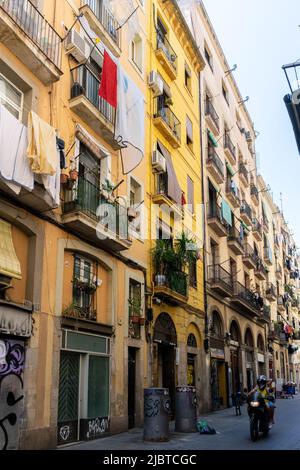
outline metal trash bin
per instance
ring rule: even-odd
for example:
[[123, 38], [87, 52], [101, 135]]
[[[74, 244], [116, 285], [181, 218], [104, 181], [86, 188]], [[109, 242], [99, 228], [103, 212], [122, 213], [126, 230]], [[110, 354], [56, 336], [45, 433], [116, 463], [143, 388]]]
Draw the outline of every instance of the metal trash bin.
[[171, 404], [169, 394], [169, 390], [165, 388], [148, 388], [144, 390], [144, 435], [143, 437], [145, 441], [160, 442], [168, 441], [170, 437], [169, 425], [171, 412]]
[[175, 429], [177, 432], [190, 433], [197, 431], [197, 407], [196, 388], [192, 386], [183, 386], [179, 387], [176, 387], [175, 414]]

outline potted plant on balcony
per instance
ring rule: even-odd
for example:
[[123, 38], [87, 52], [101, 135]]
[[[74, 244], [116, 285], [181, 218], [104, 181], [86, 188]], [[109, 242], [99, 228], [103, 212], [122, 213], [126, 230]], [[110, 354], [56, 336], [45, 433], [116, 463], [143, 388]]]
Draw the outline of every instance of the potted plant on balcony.
[[141, 314], [141, 300], [136, 298], [130, 298], [129, 300], [128, 298], [129, 310], [129, 318], [132, 323], [138, 323], [140, 322]]

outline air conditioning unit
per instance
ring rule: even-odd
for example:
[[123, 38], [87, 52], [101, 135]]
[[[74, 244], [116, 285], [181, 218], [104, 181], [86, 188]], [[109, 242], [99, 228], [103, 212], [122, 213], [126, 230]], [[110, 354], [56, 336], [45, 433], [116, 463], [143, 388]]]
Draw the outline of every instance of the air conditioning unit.
[[80, 63], [88, 59], [88, 58], [90, 54], [90, 48], [89, 46], [83, 37], [73, 28], [69, 33], [67, 37], [66, 43], [66, 47], [67, 53], [71, 55]]
[[163, 94], [163, 81], [159, 74], [155, 71], [151, 71], [149, 75], [148, 83], [150, 88], [153, 90], [155, 96], [159, 96]]
[[154, 150], [152, 154], [152, 166], [156, 173], [165, 173], [166, 171], [166, 160], [164, 156], [157, 150]]

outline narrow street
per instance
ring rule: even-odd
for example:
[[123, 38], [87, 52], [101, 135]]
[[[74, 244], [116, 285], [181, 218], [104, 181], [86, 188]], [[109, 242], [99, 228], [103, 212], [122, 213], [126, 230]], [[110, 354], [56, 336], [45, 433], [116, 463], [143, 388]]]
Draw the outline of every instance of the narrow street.
[[242, 407], [242, 416], [235, 416], [235, 409], [233, 408], [201, 416], [201, 418], [206, 419], [210, 425], [216, 429], [217, 435], [184, 434], [172, 432], [170, 441], [166, 443], [159, 443], [155, 444], [142, 442], [143, 433], [142, 429], [135, 429], [129, 432], [93, 441], [62, 447], [60, 449], [69, 450], [158, 450], [164, 451], [169, 450], [276, 450], [300, 450], [300, 397], [299, 395], [291, 399], [277, 400], [276, 405], [276, 414], [275, 418], [276, 422], [267, 438], [262, 438], [254, 444], [250, 439], [249, 432], [249, 424], [246, 406]]

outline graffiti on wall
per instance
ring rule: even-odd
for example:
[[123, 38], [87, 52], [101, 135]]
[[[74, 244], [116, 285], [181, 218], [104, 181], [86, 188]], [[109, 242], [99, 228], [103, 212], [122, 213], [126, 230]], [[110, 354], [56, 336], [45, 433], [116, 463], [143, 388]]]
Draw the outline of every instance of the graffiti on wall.
[[10, 340], [0, 340], [0, 450], [12, 449], [17, 448], [19, 432], [19, 423], [22, 410], [22, 402], [24, 397], [23, 392], [23, 382], [22, 375], [24, 370], [25, 358], [25, 352], [24, 343], [20, 341]]

